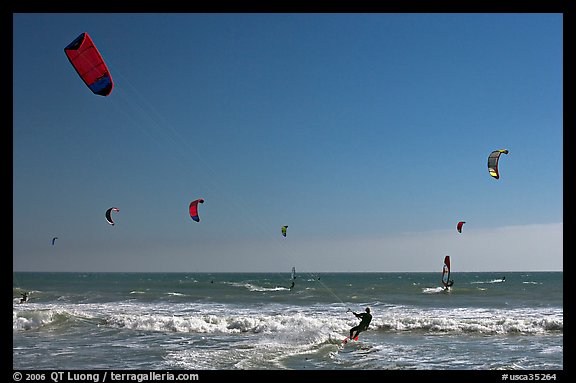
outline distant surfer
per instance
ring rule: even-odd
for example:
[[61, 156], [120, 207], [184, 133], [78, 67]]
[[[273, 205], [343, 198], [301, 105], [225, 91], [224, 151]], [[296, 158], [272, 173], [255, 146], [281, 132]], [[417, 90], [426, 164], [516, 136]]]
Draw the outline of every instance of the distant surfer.
[[[361, 319], [361, 322], [357, 326], [350, 328], [350, 334], [349, 339], [357, 340], [358, 336], [361, 332], [366, 331], [372, 319], [372, 315], [370, 313], [370, 308], [367, 306], [364, 313], [359, 313], [352, 312], [356, 317]], [[346, 339], [344, 342], [346, 343]]]
[[293, 282], [292, 280], [291, 285], [289, 288], [291, 290], [294, 288], [295, 284], [294, 280]]
[[20, 298], [20, 303], [25, 303], [27, 302], [29, 297], [29, 293], [27, 292], [25, 292], [21, 294], [22, 296], [21, 300]]
[[506, 277], [504, 275], [501, 280], [503, 282], [505, 282]]

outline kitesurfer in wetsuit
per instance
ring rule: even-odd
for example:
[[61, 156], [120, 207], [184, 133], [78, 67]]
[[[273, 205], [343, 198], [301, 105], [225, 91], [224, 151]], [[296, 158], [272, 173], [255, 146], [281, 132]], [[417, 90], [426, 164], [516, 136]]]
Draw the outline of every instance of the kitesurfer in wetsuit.
[[[372, 315], [370, 313], [370, 308], [366, 306], [365, 312], [363, 313], [358, 314], [354, 312], [352, 312], [356, 317], [361, 319], [361, 322], [356, 326], [350, 329], [350, 339], [355, 339], [362, 331], [366, 331], [372, 319]], [[356, 333], [355, 335], [353, 334]]]
[[24, 303], [27, 302], [29, 296], [28, 292], [24, 292], [26, 293], [22, 293], [22, 298], [20, 299], [20, 303]]

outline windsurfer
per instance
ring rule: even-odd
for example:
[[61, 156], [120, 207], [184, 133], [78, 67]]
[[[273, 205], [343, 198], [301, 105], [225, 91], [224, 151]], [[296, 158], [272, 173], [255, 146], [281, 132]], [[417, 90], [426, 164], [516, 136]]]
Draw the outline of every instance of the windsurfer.
[[447, 282], [444, 288], [446, 290], [448, 290], [453, 286], [454, 282], [453, 280], [449, 280], [448, 283]]
[[290, 288], [288, 289], [292, 290], [294, 288], [295, 284], [294, 280], [293, 282], [292, 280]]

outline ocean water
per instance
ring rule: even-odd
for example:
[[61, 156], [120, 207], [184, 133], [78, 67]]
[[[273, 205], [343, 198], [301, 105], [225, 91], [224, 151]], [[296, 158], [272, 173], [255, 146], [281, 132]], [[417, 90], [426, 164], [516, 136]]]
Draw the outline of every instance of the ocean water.
[[[287, 273], [13, 273], [13, 370], [79, 370], [102, 369], [127, 370], [466, 370], [506, 370], [563, 371], [563, 272], [453, 273], [453, 290], [445, 293], [440, 286], [440, 273], [297, 273], [295, 287], [290, 291], [291, 274]], [[374, 318], [369, 328], [356, 342], [342, 343], [350, 328], [360, 323], [348, 309], [361, 313], [369, 305]], [[20, 293], [31, 291], [28, 303], [19, 304]]]

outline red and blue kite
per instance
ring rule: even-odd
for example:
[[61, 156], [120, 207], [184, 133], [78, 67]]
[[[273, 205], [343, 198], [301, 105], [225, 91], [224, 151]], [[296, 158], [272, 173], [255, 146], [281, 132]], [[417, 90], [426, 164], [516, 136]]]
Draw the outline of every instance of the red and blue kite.
[[73, 67], [74, 67], [80, 77], [93, 93], [102, 96], [108, 96], [112, 91], [114, 84], [108, 69], [102, 57], [97, 49], [88, 33], [84, 32], [64, 48], [65, 53]]
[[191, 217], [194, 221], [199, 222], [200, 220], [198, 213], [198, 203], [204, 203], [204, 199], [199, 199], [192, 201], [189, 206], [189, 212]]

